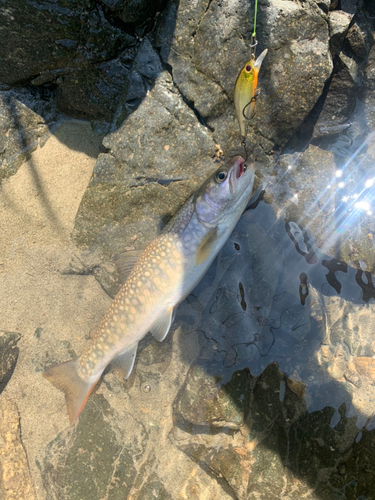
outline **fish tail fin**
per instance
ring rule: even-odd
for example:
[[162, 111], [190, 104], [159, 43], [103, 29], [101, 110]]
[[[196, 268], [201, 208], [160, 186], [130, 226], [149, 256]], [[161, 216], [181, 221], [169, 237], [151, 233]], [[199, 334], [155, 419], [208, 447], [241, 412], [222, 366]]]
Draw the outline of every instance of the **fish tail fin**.
[[71, 425], [75, 421], [83, 409], [88, 399], [88, 398], [95, 386], [97, 381], [93, 383], [84, 380], [77, 374], [77, 359], [69, 361], [48, 368], [43, 374], [43, 376], [52, 383], [55, 387], [64, 392], [70, 421]]

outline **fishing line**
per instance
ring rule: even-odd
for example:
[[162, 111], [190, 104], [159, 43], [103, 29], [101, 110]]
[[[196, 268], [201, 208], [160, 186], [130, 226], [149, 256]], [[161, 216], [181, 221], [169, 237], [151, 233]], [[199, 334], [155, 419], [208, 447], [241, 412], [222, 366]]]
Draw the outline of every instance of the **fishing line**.
[[[251, 41], [250, 45], [251, 51], [251, 59], [255, 61], [256, 51], [256, 47], [258, 44], [256, 37], [256, 26], [257, 14], [258, 0], [255, 0], [254, 11], [254, 21], [253, 32], [251, 36]], [[248, 104], [244, 107], [242, 112], [245, 119], [249, 121], [254, 117], [254, 115], [249, 118], [245, 116], [245, 111], [248, 106], [255, 102], [257, 97], [258, 97], [259, 93], [253, 96]], [[242, 140], [241, 144], [245, 151], [245, 162], [248, 157], [248, 153], [246, 139], [246, 135]]]
[[257, 12], [258, 0], [255, 0], [254, 13], [254, 25], [253, 32], [251, 38], [251, 42], [250, 47], [254, 49], [251, 54], [251, 56], [255, 61], [255, 56], [256, 46], [258, 43], [258, 41], [256, 39], [256, 26]]

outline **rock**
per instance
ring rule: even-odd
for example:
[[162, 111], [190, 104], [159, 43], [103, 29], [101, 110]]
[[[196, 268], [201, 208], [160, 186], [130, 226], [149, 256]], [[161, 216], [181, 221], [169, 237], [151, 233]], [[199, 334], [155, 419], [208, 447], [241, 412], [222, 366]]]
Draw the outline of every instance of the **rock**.
[[351, 26], [346, 36], [345, 41], [346, 45], [354, 55], [354, 56], [358, 62], [364, 62], [367, 58], [369, 54], [370, 50], [374, 43], [374, 39], [372, 30], [368, 22], [366, 17], [362, 14], [355, 16], [355, 22]]
[[180, 395], [175, 402], [177, 415], [185, 421], [197, 426], [207, 426], [221, 428], [239, 429], [243, 425], [249, 410], [249, 402], [250, 373], [246, 370], [234, 372], [230, 381], [226, 383], [222, 382], [223, 375], [218, 362], [214, 358], [212, 367], [207, 374], [206, 360], [201, 365], [197, 364], [190, 369], [184, 385], [180, 391]]
[[357, 10], [361, 5], [362, 4], [362, 0], [342, 0], [340, 1], [341, 9], [344, 11], [352, 15], [356, 14]]
[[6, 332], [2, 331], [4, 332], [0, 332], [0, 394], [3, 390], [10, 379], [12, 375], [17, 362], [19, 351], [17, 344], [21, 336], [17, 333]]
[[331, 0], [315, 0], [315, 1], [319, 8], [323, 10], [324, 13], [328, 13], [329, 10], [331, 5]]
[[351, 21], [352, 15], [340, 10], [336, 10], [331, 12], [328, 17], [329, 23], [330, 49], [333, 58], [340, 51], [343, 43], [348, 31]]
[[[111, 25], [105, 17], [101, 6], [90, 7], [86, 0], [80, 0], [73, 5], [67, 5], [64, 1], [60, 0], [55, 5], [51, 4], [45, 8], [37, 1], [26, 5], [21, 1], [17, 0], [7, 9], [3, 9], [1, 13], [2, 37], [2, 46], [0, 50], [0, 80], [8, 84], [13, 85], [25, 82], [44, 72], [60, 69], [77, 68], [91, 64], [108, 60], [116, 57], [125, 47], [134, 44], [134, 38]], [[46, 29], [38, 29], [42, 25]]]
[[[311, 413], [307, 412], [304, 396], [304, 385], [284, 377], [275, 364], [268, 367], [258, 378], [247, 373], [247, 394], [249, 409], [244, 423], [238, 428], [228, 432], [210, 431], [205, 427], [192, 426], [179, 420], [183, 391], [189, 388], [188, 383], [177, 397], [175, 409], [176, 423], [172, 436], [175, 444], [203, 467], [209, 470], [228, 493], [240, 500], [246, 500], [254, 496], [261, 499], [282, 498], [298, 499], [305, 495], [314, 500], [331, 498], [337, 488], [341, 488], [352, 481], [356, 485], [356, 493], [366, 495], [370, 491], [366, 473], [358, 465], [353, 469], [340, 465], [348, 461], [353, 463], [364, 455], [374, 431], [364, 431], [361, 440], [355, 418], [347, 416], [345, 404], [341, 405], [337, 412], [337, 419], [333, 422], [335, 410], [329, 407]], [[233, 396], [232, 405], [237, 400]]]
[[[124, 250], [124, 246], [132, 244], [137, 248], [142, 249], [151, 241], [168, 219], [190, 195], [214, 167], [214, 163], [211, 157], [214, 153], [214, 144], [207, 129], [198, 123], [194, 114], [181, 98], [174, 88], [169, 73], [163, 72], [158, 78], [154, 87], [135, 112], [129, 116], [120, 129], [105, 138], [104, 145], [111, 151], [107, 154], [101, 155], [94, 169], [93, 176], [84, 196], [76, 218], [74, 234], [75, 241], [80, 245], [95, 245], [111, 256]], [[158, 117], [155, 122], [150, 117]]]
[[110, 120], [117, 103], [116, 101], [127, 74], [129, 56], [124, 50], [136, 44], [135, 37], [116, 27], [112, 20], [107, 19], [102, 5], [92, 5], [85, 0], [80, 0], [71, 5], [61, 0], [46, 7], [37, 1], [26, 5], [21, 1], [16, 0], [9, 8], [1, 10], [2, 40], [0, 54], [0, 81], [10, 85], [17, 85], [31, 82], [33, 85], [54, 86], [57, 90], [56, 102], [61, 110], [75, 117]]
[[172, 500], [173, 497], [167, 492], [163, 484], [160, 479], [154, 471], [148, 478], [145, 483], [144, 478], [141, 474], [138, 479], [139, 485], [135, 482], [133, 489], [129, 496], [129, 500]]
[[125, 0], [103, 0], [103, 2], [113, 14], [127, 24], [134, 23], [140, 31], [140, 25], [154, 16], [159, 9], [163, 6], [163, 2], [160, 0], [153, 1], [147, 0], [137, 0], [129, 3]]
[[0, 398], [0, 466], [0, 492], [2, 500], [36, 500], [36, 496], [30, 474], [26, 453], [21, 440], [20, 419], [16, 403], [2, 395]]
[[113, 126], [114, 130], [121, 126], [126, 117], [137, 108], [141, 101], [146, 95], [147, 89], [151, 88], [162, 69], [160, 58], [153, 46], [149, 38], [145, 37], [141, 43], [138, 50], [129, 73], [128, 79], [122, 91], [119, 105], [116, 111]]
[[20, 166], [29, 159], [31, 152], [37, 148], [39, 138], [48, 136], [49, 132], [49, 127], [53, 128], [54, 124], [60, 117], [53, 105], [44, 99], [39, 92], [30, 93], [24, 90], [12, 90], [10, 91], [0, 91], [0, 182], [3, 179], [15, 174]]
[[361, 73], [357, 64], [354, 60], [341, 53], [336, 57], [334, 72], [327, 93], [320, 101], [315, 111], [319, 116], [316, 122], [313, 132], [313, 137], [325, 136], [329, 135], [336, 134], [350, 125], [349, 121], [355, 109], [361, 81]]
[[120, 97], [128, 71], [130, 55], [126, 51], [117, 58], [84, 68], [71, 69], [67, 74], [58, 77], [58, 84], [54, 93], [54, 101], [58, 109], [72, 117], [87, 119], [93, 119], [111, 122], [118, 105]]
[[145, 437], [143, 427], [129, 415], [118, 426], [112, 409], [102, 396], [94, 395], [90, 399], [76, 427], [70, 427], [60, 433], [48, 446], [38, 465], [41, 471], [48, 497], [56, 497], [62, 500], [91, 500], [95, 498], [102, 498], [107, 494], [109, 500], [115, 500], [126, 497], [137, 474], [136, 467], [138, 462], [137, 455], [140, 459], [145, 450]]

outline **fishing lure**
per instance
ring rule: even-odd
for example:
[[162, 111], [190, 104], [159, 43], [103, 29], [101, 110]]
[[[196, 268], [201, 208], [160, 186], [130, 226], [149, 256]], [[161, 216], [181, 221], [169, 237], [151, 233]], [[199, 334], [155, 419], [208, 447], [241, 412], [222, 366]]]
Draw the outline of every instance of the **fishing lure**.
[[236, 113], [242, 137], [246, 137], [247, 122], [252, 118], [256, 99], [259, 92], [257, 88], [258, 75], [263, 61], [268, 51], [266, 48], [255, 61], [253, 57], [244, 65], [237, 78], [235, 86], [234, 99]]

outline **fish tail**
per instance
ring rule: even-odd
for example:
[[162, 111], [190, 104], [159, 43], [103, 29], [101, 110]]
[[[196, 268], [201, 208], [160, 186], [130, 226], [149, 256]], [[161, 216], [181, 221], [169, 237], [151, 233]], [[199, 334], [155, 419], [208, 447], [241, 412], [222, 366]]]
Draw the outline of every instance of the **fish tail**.
[[52, 383], [55, 387], [64, 392], [70, 421], [71, 425], [75, 421], [83, 409], [90, 395], [96, 384], [97, 380], [93, 383], [84, 380], [77, 374], [77, 359], [69, 361], [48, 368], [43, 374], [43, 376]]

